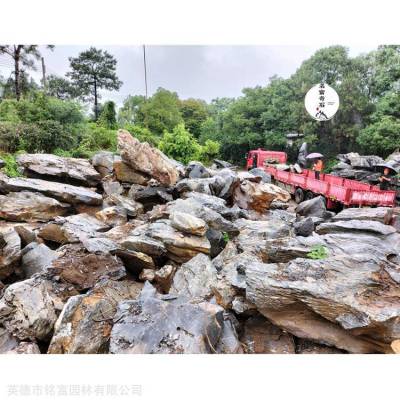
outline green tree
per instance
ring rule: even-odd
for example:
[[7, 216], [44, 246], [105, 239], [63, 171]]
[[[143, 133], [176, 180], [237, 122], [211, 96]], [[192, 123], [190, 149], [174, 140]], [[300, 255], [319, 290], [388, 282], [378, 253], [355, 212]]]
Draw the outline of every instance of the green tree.
[[47, 80], [46, 93], [50, 96], [55, 97], [62, 100], [68, 100], [75, 99], [79, 97], [79, 93], [74, 86], [68, 79], [54, 75], [48, 75]]
[[98, 120], [99, 125], [105, 127], [109, 129], [116, 129], [117, 127], [115, 104], [113, 101], [108, 101], [104, 103], [100, 116]]
[[119, 109], [117, 118], [119, 126], [123, 127], [128, 124], [135, 124], [137, 121], [137, 115], [139, 107], [145, 102], [145, 97], [141, 95], [137, 95], [133, 96], [129, 95], [124, 101], [122, 107]]
[[122, 83], [118, 78], [116, 74], [116, 67], [117, 61], [111, 54], [106, 51], [92, 47], [90, 49], [82, 52], [75, 58], [69, 57], [71, 71], [66, 74], [71, 80], [75, 87], [79, 92], [81, 97], [86, 100], [94, 100], [94, 108], [95, 120], [99, 117], [98, 102], [100, 98], [99, 89], [113, 90], [117, 90], [121, 87]]
[[180, 108], [181, 112], [185, 125], [186, 129], [193, 135], [197, 138], [199, 138], [201, 131], [201, 127], [209, 115], [207, 104], [205, 101], [196, 99], [190, 98], [186, 100], [181, 100]]
[[[5, 54], [12, 58], [14, 65], [14, 75], [15, 95], [17, 100], [19, 100], [21, 96], [21, 67], [24, 67], [24, 69], [36, 69], [35, 62], [40, 59], [41, 55], [37, 45], [0, 45], [0, 54]], [[55, 47], [49, 44], [48, 48], [52, 49]]]
[[178, 96], [175, 92], [171, 92], [163, 88], [159, 88], [154, 95], [145, 102], [139, 105], [137, 112], [137, 123], [147, 128], [152, 132], [160, 136], [162, 135], [165, 130], [172, 131], [174, 127], [183, 122], [183, 119], [180, 110], [180, 105]]
[[201, 149], [199, 145], [196, 140], [191, 133], [186, 130], [184, 124], [182, 123], [173, 128], [172, 132], [165, 131], [159, 143], [159, 149], [164, 152], [167, 156], [186, 164], [191, 161], [199, 159]]

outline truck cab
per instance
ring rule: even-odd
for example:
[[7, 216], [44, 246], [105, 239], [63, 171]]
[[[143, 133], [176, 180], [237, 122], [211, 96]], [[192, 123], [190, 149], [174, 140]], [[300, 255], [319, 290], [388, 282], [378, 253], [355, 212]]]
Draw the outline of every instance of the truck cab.
[[258, 149], [250, 151], [247, 155], [246, 170], [250, 170], [254, 168], [263, 168], [266, 162], [281, 163], [286, 163], [287, 159], [287, 155], [285, 152], [277, 151], [271, 151], [259, 148]]

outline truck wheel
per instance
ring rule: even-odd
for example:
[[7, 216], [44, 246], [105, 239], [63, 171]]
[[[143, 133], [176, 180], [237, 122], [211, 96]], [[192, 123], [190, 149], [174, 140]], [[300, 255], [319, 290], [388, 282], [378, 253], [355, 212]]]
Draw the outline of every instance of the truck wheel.
[[305, 200], [310, 200], [314, 198], [315, 196], [313, 192], [309, 191], [307, 191], [305, 195]]
[[301, 188], [297, 188], [294, 195], [295, 201], [297, 204], [301, 203], [304, 199], [304, 192]]

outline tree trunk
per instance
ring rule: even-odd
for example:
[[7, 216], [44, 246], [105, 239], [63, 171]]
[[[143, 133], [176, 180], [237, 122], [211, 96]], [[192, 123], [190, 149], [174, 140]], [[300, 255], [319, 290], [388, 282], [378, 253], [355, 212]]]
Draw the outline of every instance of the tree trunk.
[[18, 100], [19, 102], [21, 93], [20, 92], [20, 70], [19, 66], [20, 58], [20, 46], [19, 46], [15, 49], [14, 56], [14, 64], [15, 84], [15, 90], [17, 102]]
[[94, 83], [94, 92], [95, 100], [94, 98], [95, 103], [94, 107], [95, 115], [95, 119], [97, 122], [98, 116], [98, 107], [97, 90], [97, 81], [95, 76]]

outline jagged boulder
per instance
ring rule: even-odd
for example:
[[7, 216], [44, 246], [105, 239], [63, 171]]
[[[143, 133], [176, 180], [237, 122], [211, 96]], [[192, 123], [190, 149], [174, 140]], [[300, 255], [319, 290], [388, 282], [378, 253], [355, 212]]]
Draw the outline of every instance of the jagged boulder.
[[142, 203], [146, 211], [151, 210], [154, 206], [167, 203], [173, 200], [172, 196], [169, 189], [163, 187], [155, 186], [150, 186], [146, 187], [132, 187], [129, 193], [129, 197], [137, 202]]
[[0, 300], [0, 323], [12, 334], [20, 340], [48, 340], [51, 336], [57, 318], [62, 309], [64, 304], [68, 297], [78, 294], [72, 286], [45, 279], [40, 276], [36, 276], [29, 279], [14, 283], [6, 288], [3, 296]]
[[60, 157], [53, 154], [22, 154], [17, 156], [17, 164], [24, 169], [25, 174], [29, 177], [46, 179], [69, 183], [75, 183], [87, 186], [95, 186], [100, 182], [101, 176], [93, 167], [90, 163], [89, 160], [65, 157]]
[[334, 214], [327, 211], [325, 201], [323, 196], [318, 196], [308, 200], [304, 201], [297, 205], [295, 211], [298, 215], [306, 217], [316, 217], [320, 218], [327, 219], [333, 216]]
[[86, 294], [71, 297], [65, 305], [55, 325], [54, 332], [48, 351], [49, 354], [88, 354], [107, 353], [110, 334], [111, 332], [113, 319], [119, 302], [126, 300], [135, 300], [138, 296], [143, 284], [132, 281], [103, 281], [96, 285], [91, 291]]
[[41, 179], [19, 178], [21, 177], [13, 178], [9, 178], [5, 175], [0, 173], [0, 192], [5, 193], [26, 191], [33, 192], [38, 192], [50, 197], [52, 197], [62, 202], [73, 204], [77, 204], [82, 203], [93, 206], [102, 204], [102, 196], [91, 189], [67, 184], [48, 181]]
[[26, 246], [21, 253], [22, 255], [21, 266], [25, 277], [30, 278], [32, 275], [46, 271], [46, 270], [57, 257], [56, 251], [52, 250], [43, 243], [40, 244], [35, 242], [33, 242]]
[[143, 205], [138, 202], [125, 196], [113, 194], [107, 197], [104, 201], [104, 207], [108, 207], [117, 206], [125, 209], [128, 216], [131, 217], [136, 217], [143, 213]]
[[104, 177], [113, 173], [113, 164], [116, 159], [120, 159], [120, 157], [115, 155], [111, 152], [107, 151], [101, 151], [95, 154], [94, 154], [92, 158], [91, 157], [91, 162], [94, 168], [99, 172], [102, 177]]
[[396, 267], [387, 261], [374, 259], [368, 254], [361, 254], [357, 257], [356, 253], [351, 256], [337, 255], [320, 260], [298, 258], [286, 264], [273, 264], [251, 263], [246, 267], [246, 297], [257, 306], [258, 310], [275, 324], [296, 336], [333, 346], [353, 353], [390, 352], [390, 343], [399, 337], [400, 311], [399, 305], [400, 295], [397, 282], [390, 277], [390, 270]]
[[42, 227], [39, 232], [39, 236], [43, 239], [61, 244], [72, 243], [76, 243], [88, 238], [96, 236], [97, 233], [107, 231], [110, 227], [98, 219], [87, 214], [83, 213], [84, 214], [78, 214], [67, 217], [60, 217]]
[[217, 284], [217, 271], [213, 265], [209, 257], [203, 254], [198, 254], [179, 268], [175, 274], [170, 291], [170, 293], [191, 298], [200, 298], [208, 301], [213, 295], [212, 288]]
[[17, 232], [12, 228], [10, 227], [0, 228], [0, 279], [6, 278], [16, 271], [21, 257], [21, 240]]
[[175, 228], [184, 233], [187, 233], [199, 236], [205, 236], [207, 229], [207, 224], [201, 219], [186, 213], [176, 211], [176, 212], [170, 214], [171, 226]]
[[142, 143], [138, 140], [130, 135], [128, 131], [120, 130], [118, 132], [118, 149], [124, 162], [125, 162], [135, 170], [143, 173], [155, 179], [163, 185], [168, 186], [174, 185], [180, 176], [176, 167], [162, 152], [148, 144], [147, 142]]
[[96, 218], [103, 222], [104, 223], [109, 226], [114, 226], [112, 227], [124, 225], [127, 221], [127, 211], [125, 208], [117, 206], [113, 206], [111, 207], [107, 207], [100, 211], [96, 213]]
[[288, 202], [291, 197], [289, 192], [275, 185], [264, 183], [256, 183], [248, 180], [244, 180], [235, 189], [233, 193], [233, 200], [241, 209], [252, 209], [262, 213], [269, 209], [270, 205], [274, 201]]
[[207, 169], [201, 162], [195, 161], [191, 161], [187, 166], [185, 169], [185, 177], [190, 179], [197, 178], [206, 178], [210, 177], [210, 173]]
[[33, 193], [24, 191], [20, 192], [10, 193], [5, 196], [0, 195], [0, 218], [10, 221], [17, 222], [39, 222], [45, 222], [53, 219], [58, 216], [63, 216], [69, 211], [70, 205], [58, 201], [52, 198], [47, 197], [39, 193]]
[[149, 182], [150, 178], [149, 176], [134, 169], [128, 164], [121, 160], [115, 160], [113, 166], [114, 172], [116, 179], [122, 182], [134, 184], [145, 185]]
[[320, 224], [316, 229], [317, 233], [322, 234], [330, 233], [347, 232], [353, 232], [368, 233], [382, 235], [389, 235], [396, 232], [395, 228], [391, 226], [382, 224], [381, 222], [365, 220], [348, 220], [342, 221], [338, 221], [328, 222]]
[[[153, 292], [144, 289], [137, 301], [123, 301], [118, 304], [110, 339], [110, 353], [119, 354], [123, 353], [128, 354], [140, 353], [151, 354], [186, 354], [211, 353], [215, 352], [220, 338], [223, 333], [223, 308], [209, 303], [193, 303], [169, 296], [160, 298]], [[152, 285], [146, 283], [145, 288]]]
[[210, 250], [210, 244], [207, 238], [188, 234], [183, 234], [172, 227], [169, 220], [160, 220], [148, 225], [146, 231], [146, 235], [163, 243], [167, 251], [167, 256], [172, 260], [180, 263], [185, 262], [200, 253], [209, 254]]
[[250, 170], [249, 169], [249, 173], [255, 176], [260, 177], [261, 177], [261, 182], [266, 183], [271, 183], [271, 175], [267, 173], [264, 169], [260, 168], [254, 168]]

